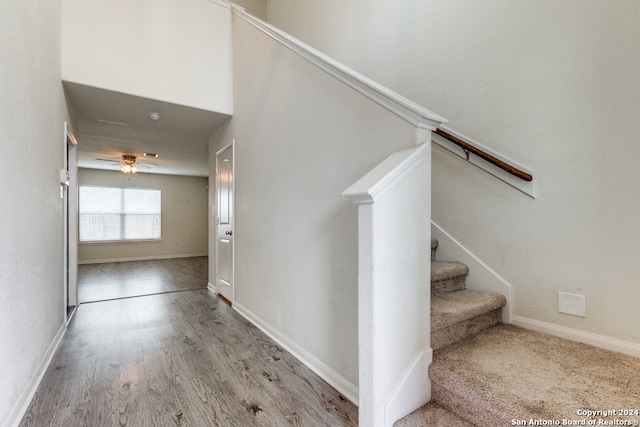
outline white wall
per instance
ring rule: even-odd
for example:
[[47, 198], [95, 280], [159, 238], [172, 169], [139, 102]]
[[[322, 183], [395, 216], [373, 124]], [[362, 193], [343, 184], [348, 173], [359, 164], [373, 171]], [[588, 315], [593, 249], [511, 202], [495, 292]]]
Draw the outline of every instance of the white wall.
[[[429, 324], [430, 296], [425, 287], [430, 275], [427, 250], [430, 245], [430, 230], [425, 219], [430, 217], [430, 191], [431, 147], [428, 139], [424, 144], [394, 153], [342, 194], [358, 205], [359, 251], [358, 317], [359, 351], [359, 424], [369, 426], [391, 426], [394, 422], [422, 406], [431, 399], [431, 383], [424, 378], [432, 359]], [[426, 138], [431, 138], [431, 132], [426, 132]]]
[[[234, 233], [236, 257], [235, 302], [272, 330], [292, 343], [313, 361], [323, 365], [355, 388], [358, 381], [357, 320], [357, 209], [340, 194], [393, 151], [415, 145], [415, 128], [336, 80], [236, 17], [234, 27], [235, 112], [233, 117], [212, 136], [209, 151], [212, 166], [217, 150], [236, 139], [235, 220]], [[214, 259], [215, 205], [210, 208], [210, 258]], [[210, 267], [210, 283], [215, 282], [215, 269]], [[215, 176], [212, 170], [210, 176], [212, 190]]]
[[139, 173], [131, 176], [115, 171], [108, 171], [80, 168], [79, 173], [79, 185], [95, 185], [128, 188], [149, 188], [161, 190], [161, 199], [162, 207], [161, 226], [162, 240], [159, 242], [79, 244], [79, 262], [86, 263], [175, 257], [198, 256], [206, 255], [208, 250], [207, 208], [208, 198], [207, 184], [208, 178]]
[[[640, 63], [636, 42], [640, 39], [640, 3], [630, 0], [614, 2], [566, 0], [469, 2], [464, 0], [407, 2], [401, 5], [390, 0], [372, 2], [354, 1], [268, 0], [268, 21], [350, 66], [449, 119], [449, 127], [534, 170], [538, 198], [534, 200], [436, 146], [433, 150], [433, 220], [512, 285], [514, 315], [637, 343], [640, 342], [640, 311], [636, 310], [640, 292], [635, 264], [640, 254], [640, 227], [636, 226], [640, 202], [638, 193], [640, 146], [636, 140], [640, 130], [640, 81], [636, 76]], [[586, 295], [586, 319], [558, 313], [556, 294], [560, 291]]]
[[230, 114], [232, 110], [231, 32], [229, 8], [207, 0], [148, 0], [131, 2], [126, 0], [62, 0], [62, 66], [62, 78], [67, 81], [206, 110]]
[[3, 184], [0, 188], [0, 345], [0, 426], [7, 426], [19, 420], [29, 387], [49, 348], [63, 324], [63, 212], [58, 174], [63, 165], [64, 142], [63, 123], [68, 117], [60, 77], [60, 2], [39, 0], [26, 1], [4, 0], [0, 3], [0, 43], [1, 49], [0, 78], [0, 175]]
[[265, 20], [267, 19], [267, 0], [235, 0], [231, 2], [242, 7], [249, 13], [254, 16], [260, 19]]

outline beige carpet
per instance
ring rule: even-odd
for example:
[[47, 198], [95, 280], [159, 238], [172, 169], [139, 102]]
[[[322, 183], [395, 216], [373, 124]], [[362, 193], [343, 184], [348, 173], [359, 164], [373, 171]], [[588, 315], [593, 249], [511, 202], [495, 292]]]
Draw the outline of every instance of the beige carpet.
[[433, 402], [430, 403], [417, 410], [395, 423], [393, 427], [472, 427], [474, 425], [464, 420]]
[[432, 261], [431, 264], [430, 284], [431, 294], [436, 295], [443, 294], [463, 289], [465, 289], [466, 277], [469, 272], [469, 268], [464, 264], [457, 262], [448, 262]]
[[431, 295], [431, 345], [433, 350], [437, 350], [478, 332], [496, 325], [502, 322], [502, 308], [507, 301], [503, 295], [484, 292], [479, 292], [465, 289], [440, 295]]
[[[617, 411], [627, 409], [635, 410], [640, 409], [640, 359], [508, 325], [500, 325], [435, 352], [430, 374], [433, 384], [433, 398], [443, 406], [480, 426], [518, 425], [515, 420], [525, 420], [527, 426], [533, 420], [557, 420], [562, 426], [563, 420], [581, 420], [602, 419], [610, 423], [616, 420], [640, 420], [640, 416], [601, 416], [589, 417], [580, 413], [581, 410], [604, 410]], [[617, 424], [595, 424], [600, 425], [621, 425]], [[414, 424], [419, 425], [439, 425], [435, 424]]]
[[[523, 425], [553, 426], [558, 425], [638, 425], [640, 420], [640, 359], [508, 325], [497, 324], [501, 321], [501, 308], [507, 300], [502, 296], [467, 290], [465, 284], [468, 267], [458, 262], [433, 261], [431, 265], [431, 344], [435, 354], [428, 372], [432, 381], [432, 402], [395, 423], [395, 427], [473, 426], [488, 427]], [[432, 261], [438, 245], [436, 240], [432, 240]]]

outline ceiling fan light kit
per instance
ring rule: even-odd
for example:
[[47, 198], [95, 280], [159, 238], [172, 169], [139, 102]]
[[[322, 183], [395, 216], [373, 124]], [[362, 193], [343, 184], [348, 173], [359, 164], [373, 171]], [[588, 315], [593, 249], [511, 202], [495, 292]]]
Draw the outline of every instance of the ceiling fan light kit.
[[123, 159], [122, 161], [123, 165], [120, 170], [124, 173], [127, 174], [134, 174], [138, 172], [138, 170], [136, 166], [136, 156], [130, 155], [122, 155]]
[[[120, 167], [120, 171], [126, 174], [134, 174], [138, 172], [140, 168], [148, 169], [152, 169], [154, 167], [158, 167], [158, 165], [153, 163], [142, 163], [138, 162], [136, 155], [128, 154], [123, 154], [120, 159], [96, 158], [96, 160], [108, 162], [112, 163], [116, 166]], [[160, 155], [153, 153], [145, 153], [145, 157], [153, 157], [157, 158]]]

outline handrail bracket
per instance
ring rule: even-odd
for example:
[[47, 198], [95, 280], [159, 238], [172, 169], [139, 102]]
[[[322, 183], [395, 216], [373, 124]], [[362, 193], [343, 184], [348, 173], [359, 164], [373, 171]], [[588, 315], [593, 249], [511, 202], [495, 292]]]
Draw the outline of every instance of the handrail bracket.
[[486, 161], [509, 173], [510, 174], [528, 182], [534, 180], [532, 175], [517, 168], [497, 158], [474, 146], [451, 134], [439, 128], [434, 131], [434, 133], [447, 140], [461, 147], [465, 154], [468, 161], [470, 160], [470, 153], [474, 154]]

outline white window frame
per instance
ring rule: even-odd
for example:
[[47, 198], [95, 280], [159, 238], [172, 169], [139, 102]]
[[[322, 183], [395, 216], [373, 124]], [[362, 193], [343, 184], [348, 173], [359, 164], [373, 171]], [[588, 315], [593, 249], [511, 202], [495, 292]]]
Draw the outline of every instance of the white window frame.
[[[79, 209], [78, 213], [79, 217], [78, 225], [79, 229], [79, 244], [97, 244], [120, 243], [157, 242], [162, 241], [162, 193], [160, 189], [150, 188], [120, 187], [96, 185], [81, 185], [79, 188]], [[120, 209], [111, 213], [120, 217], [120, 226], [119, 228], [120, 238], [116, 239], [111, 239], [83, 240], [83, 234], [82, 230], [83, 224], [83, 215], [88, 214], [82, 210], [82, 197], [81, 193], [83, 188], [112, 189], [120, 190], [121, 196]], [[157, 215], [157, 229], [157, 237], [131, 238], [123, 238], [126, 231], [124, 224], [127, 216], [140, 215]], [[142, 213], [128, 212], [125, 205], [125, 193], [128, 191], [152, 191], [158, 193], [158, 212], [146, 212]], [[94, 213], [100, 214], [99, 211]]]

